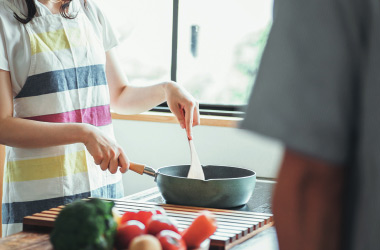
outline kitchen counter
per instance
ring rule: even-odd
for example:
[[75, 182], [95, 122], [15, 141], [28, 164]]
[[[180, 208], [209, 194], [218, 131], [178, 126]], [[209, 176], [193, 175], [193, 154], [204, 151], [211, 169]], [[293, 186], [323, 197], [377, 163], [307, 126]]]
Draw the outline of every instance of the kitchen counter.
[[[47, 232], [25, 231], [0, 239], [0, 249], [31, 249], [52, 250], [52, 247], [49, 241], [49, 236]], [[249, 211], [263, 213], [271, 213], [271, 194], [274, 182], [270, 181], [262, 181], [258, 180], [253, 195], [247, 204], [241, 207], [236, 208], [235, 210]], [[248, 240], [233, 247], [230, 249], [233, 250], [278, 250], [276, 234], [274, 227], [271, 227], [259, 233]], [[164, 202], [157, 188], [153, 188], [126, 197], [123, 199], [160, 203], [164, 203]]]

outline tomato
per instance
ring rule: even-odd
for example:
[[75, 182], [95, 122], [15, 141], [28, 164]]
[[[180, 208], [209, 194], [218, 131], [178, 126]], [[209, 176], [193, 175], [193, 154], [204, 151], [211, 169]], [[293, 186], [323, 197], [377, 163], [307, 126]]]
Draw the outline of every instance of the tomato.
[[120, 224], [118, 225], [121, 225], [128, 221], [132, 220], [136, 220], [136, 214], [138, 213], [134, 212], [130, 212], [129, 211], [125, 212], [122, 216], [120, 220]]
[[183, 240], [181, 235], [173, 231], [169, 230], [162, 230], [156, 237], [160, 242], [163, 249], [164, 250], [186, 250], [186, 245], [184, 240]]
[[119, 221], [119, 225], [124, 223], [130, 220], [136, 220], [141, 222], [146, 226], [148, 225], [150, 221], [152, 216], [158, 214], [165, 214], [165, 210], [161, 208], [154, 208], [154, 209], [147, 211], [142, 210], [137, 212], [132, 212], [128, 211], [124, 213]]
[[126, 211], [121, 218], [121, 224], [131, 220], [136, 220], [142, 222], [146, 227], [147, 225], [151, 219], [151, 218], [155, 213], [155, 211], [146, 211], [132, 212]]
[[146, 226], [147, 226], [151, 219], [151, 217], [155, 214], [151, 211], [139, 211], [136, 215], [136, 219], [141, 222]]
[[115, 246], [119, 249], [124, 249], [128, 248], [129, 245], [132, 240], [137, 236], [145, 234], [146, 230], [146, 228], [144, 224], [139, 221], [135, 220], [130, 220], [120, 225], [117, 231], [116, 238]]
[[156, 235], [162, 231], [163, 230], [169, 230], [179, 233], [178, 229], [170, 219], [164, 215], [160, 214], [157, 214], [153, 216], [147, 227], [147, 233], [149, 234]]
[[189, 247], [199, 247], [201, 243], [212, 235], [216, 230], [217, 229], [216, 220], [214, 216], [211, 212], [207, 211], [201, 211], [199, 215], [197, 216], [189, 227], [182, 232], [182, 236], [188, 248]]

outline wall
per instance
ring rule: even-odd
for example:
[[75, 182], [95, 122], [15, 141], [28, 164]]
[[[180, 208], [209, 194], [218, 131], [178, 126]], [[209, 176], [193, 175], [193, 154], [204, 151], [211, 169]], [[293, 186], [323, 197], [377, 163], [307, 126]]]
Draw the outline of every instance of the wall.
[[[194, 142], [202, 165], [223, 165], [247, 168], [256, 171], [258, 177], [275, 178], [277, 173], [278, 167], [282, 154], [282, 146], [275, 141], [234, 128], [203, 126], [198, 126], [194, 128]], [[124, 149], [130, 160], [136, 162], [143, 163], [157, 169], [164, 166], [186, 164], [190, 164], [190, 153], [185, 131], [180, 128], [178, 124], [121, 120], [113, 120], [115, 135], [119, 143]], [[129, 172], [123, 176], [125, 190], [125, 194], [128, 195], [155, 186], [153, 178], [148, 176], [141, 176], [133, 172]]]

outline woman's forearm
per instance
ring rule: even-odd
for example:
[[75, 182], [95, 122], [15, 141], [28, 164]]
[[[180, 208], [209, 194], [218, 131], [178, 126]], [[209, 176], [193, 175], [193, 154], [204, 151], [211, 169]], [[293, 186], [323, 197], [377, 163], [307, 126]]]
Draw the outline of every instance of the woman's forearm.
[[91, 130], [86, 127], [91, 125], [75, 123], [55, 123], [41, 122], [18, 118], [9, 117], [0, 120], [0, 143], [8, 146], [24, 148], [32, 148], [47, 147], [67, 144], [78, 143], [80, 142], [85, 143], [87, 134]]
[[154, 107], [167, 100], [165, 94], [167, 86], [176, 83], [170, 82], [161, 83], [149, 86], [135, 86], [128, 84], [128, 80], [120, 66], [116, 52], [111, 50], [106, 53], [106, 66], [107, 80], [109, 84], [111, 107], [116, 112], [123, 114], [137, 114], [149, 110]]
[[23, 148], [39, 148], [78, 143], [83, 143], [88, 151], [92, 156], [96, 164], [104, 171], [108, 169], [112, 174], [116, 173], [119, 168], [122, 173], [127, 172], [129, 165], [129, 161], [123, 150], [113, 139], [109, 137], [96, 127], [88, 124], [80, 123], [53, 123], [33, 121], [19, 118], [5, 118], [0, 120], [0, 144], [4, 144], [8, 146]]
[[0, 70], [0, 143], [9, 146], [25, 148], [30, 148], [45, 147], [68, 144], [80, 142], [85, 142], [87, 136], [91, 130], [90, 125], [78, 124], [74, 124], [52, 123], [35, 121], [13, 117], [13, 102], [11, 81], [10, 72], [8, 71]]
[[181, 127], [185, 128], [189, 139], [192, 139], [192, 127], [198, 125], [200, 121], [199, 116], [199, 104], [190, 93], [185, 90], [185, 88], [176, 82], [170, 81], [165, 82], [154, 85], [142, 87], [130, 86], [126, 77], [119, 65], [117, 57], [114, 51], [111, 49], [106, 54], [106, 74], [110, 92], [111, 108], [119, 113], [126, 114], [137, 114], [149, 110], [162, 102], [167, 101], [168, 106], [171, 111], [176, 117]]
[[118, 113], [125, 114], [137, 114], [151, 109], [166, 100], [165, 91], [169, 84], [175, 84], [170, 82], [166, 82], [164, 83], [160, 83], [155, 85], [147, 86], [140, 87], [131, 85], [125, 86], [117, 99], [111, 102], [112, 109]]

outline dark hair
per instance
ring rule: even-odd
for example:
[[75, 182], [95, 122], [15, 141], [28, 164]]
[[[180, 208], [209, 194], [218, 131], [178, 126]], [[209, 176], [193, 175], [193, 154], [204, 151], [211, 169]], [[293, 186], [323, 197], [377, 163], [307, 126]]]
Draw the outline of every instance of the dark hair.
[[[15, 13], [14, 12], [14, 17], [20, 22], [24, 24], [25, 24], [31, 21], [34, 17], [36, 13], [36, 6], [34, 2], [34, 0], [25, 0], [26, 6], [27, 4], [28, 13], [25, 19], [23, 18], [22, 18]], [[72, 16], [71, 15], [67, 15], [67, 10], [72, 0], [62, 0], [62, 4], [60, 7], [60, 13], [64, 18], [73, 19], [77, 16], [76, 15]], [[84, 0], [84, 4], [86, 5], [86, 0]]]

